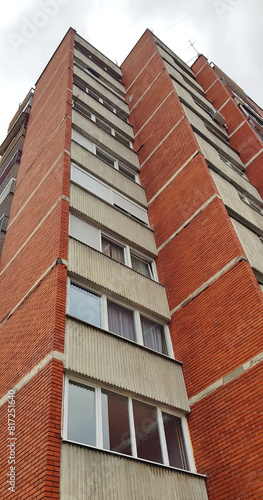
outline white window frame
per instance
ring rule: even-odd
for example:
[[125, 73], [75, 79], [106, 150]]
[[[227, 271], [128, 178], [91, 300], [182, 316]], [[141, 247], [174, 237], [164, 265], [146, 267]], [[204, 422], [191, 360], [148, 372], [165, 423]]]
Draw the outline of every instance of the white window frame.
[[[90, 286], [86, 287], [81, 283], [68, 277], [67, 282], [67, 297], [66, 312], [70, 317], [70, 290], [71, 284], [96, 295], [100, 297], [100, 327], [98, 327], [81, 319], [76, 317], [77, 321], [81, 321], [85, 324], [91, 325], [97, 328], [102, 329], [127, 341], [135, 343], [155, 353], [174, 359], [174, 353], [169, 329], [168, 325], [162, 323], [143, 312], [142, 314], [138, 311], [126, 304], [111, 298], [111, 297], [99, 292]], [[134, 341], [109, 330], [108, 325], [108, 315], [107, 302], [108, 300], [123, 308], [133, 312], [133, 317], [135, 337]], [[141, 316], [142, 316], [158, 324], [162, 327], [166, 346], [167, 354], [158, 351], [144, 345], [141, 323]]]
[[[92, 381], [86, 380], [84, 381], [78, 377], [65, 374], [64, 377], [63, 403], [62, 434], [62, 439], [69, 442], [79, 444], [85, 447], [102, 450], [109, 453], [136, 459], [144, 462], [167, 467], [178, 470], [184, 470], [185, 472], [196, 473], [196, 469], [187, 420], [185, 415], [176, 410], [172, 411], [162, 407], [158, 402], [150, 403], [139, 398], [130, 396], [118, 390], [106, 388], [102, 385], [98, 386]], [[123, 396], [127, 398], [128, 406], [129, 433], [131, 441], [131, 455], [127, 455], [113, 450], [109, 450], [103, 447], [102, 401], [101, 395], [103, 388], [111, 392]], [[70, 440], [68, 436], [68, 423], [69, 393], [68, 389], [70, 381], [83, 386], [94, 389], [95, 419], [95, 446]], [[158, 432], [160, 440], [160, 445], [163, 462], [155, 462], [138, 457], [133, 407], [133, 401], [144, 403], [156, 409]], [[178, 469], [169, 465], [169, 459], [163, 421], [162, 412], [181, 419], [181, 424], [182, 436], [188, 469]]]

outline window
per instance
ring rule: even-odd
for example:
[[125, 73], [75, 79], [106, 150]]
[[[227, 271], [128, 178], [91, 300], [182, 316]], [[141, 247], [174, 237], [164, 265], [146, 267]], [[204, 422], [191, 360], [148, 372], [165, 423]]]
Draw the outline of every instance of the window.
[[220, 153], [219, 152], [219, 156], [222, 161], [233, 170], [247, 180], [247, 177], [244, 172], [235, 165], [229, 160]]
[[87, 290], [73, 283], [70, 283], [69, 290], [69, 315], [87, 323], [102, 328], [165, 355], [169, 355], [168, 351], [169, 339], [169, 332], [168, 328], [161, 324], [155, 322], [150, 319], [140, 315], [138, 311], [129, 309], [109, 299], [104, 295], [99, 295], [89, 290]]
[[167, 350], [163, 327], [159, 324], [154, 322], [147, 318], [141, 316], [141, 322], [142, 330], [144, 345], [154, 350], [167, 355]]
[[115, 166], [115, 160], [109, 155], [97, 147], [95, 148], [96, 152], [96, 156], [105, 162], [110, 166], [114, 168]]
[[69, 313], [73, 316], [88, 323], [92, 324], [99, 327], [101, 326], [100, 296], [95, 294], [72, 283], [71, 282], [70, 291], [70, 306]]
[[138, 257], [131, 254], [131, 268], [149, 278], [152, 278], [151, 266], [150, 263], [145, 261]]
[[124, 248], [116, 244], [102, 236], [101, 240], [102, 242], [102, 253], [110, 257], [119, 262], [124, 263]]
[[107, 303], [108, 320], [108, 324], [109, 330], [131, 340], [135, 341], [135, 332], [134, 323], [133, 312], [115, 303], [108, 300]]
[[238, 194], [241, 200], [242, 201], [247, 205], [251, 207], [254, 210], [261, 215], [263, 215], [263, 203], [258, 202], [251, 199], [246, 196], [242, 193], [238, 192]]
[[66, 379], [66, 384], [65, 398], [66, 406], [64, 428], [64, 437], [68, 440], [110, 451], [182, 469], [189, 470], [189, 466], [185, 442], [186, 435], [182, 423], [182, 418], [162, 411], [157, 407], [114, 392], [83, 384], [76, 381]]
[[148, 278], [153, 279], [157, 279], [154, 261], [146, 256], [135, 253], [135, 250], [129, 247], [129, 245], [117, 240], [109, 235], [102, 234], [100, 230], [72, 214], [70, 215], [69, 235], [81, 242], [101, 252], [111, 258], [133, 269]]

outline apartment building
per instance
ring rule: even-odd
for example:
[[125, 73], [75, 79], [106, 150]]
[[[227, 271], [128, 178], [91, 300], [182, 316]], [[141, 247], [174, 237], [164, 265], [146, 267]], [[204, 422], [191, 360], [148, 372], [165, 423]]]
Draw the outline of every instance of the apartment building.
[[[7, 221], [0, 265], [1, 304], [0, 313], [2, 370], [0, 418], [3, 431], [1, 438], [1, 494], [3, 498], [36, 499], [145, 499], [211, 500], [259, 498], [263, 486], [260, 482], [261, 403], [260, 395], [263, 253], [262, 200], [260, 196], [260, 175], [257, 160], [251, 155], [251, 183], [242, 147], [231, 133], [228, 115], [209, 92], [219, 84], [242, 113], [219, 69], [200, 56], [191, 69], [147, 29], [120, 68], [70, 28], [37, 82], [33, 93], [28, 95], [11, 123], [11, 130], [1, 147], [0, 180], [7, 169], [12, 180], [8, 213], [3, 204], [8, 178], [1, 184], [0, 207]], [[14, 173], [10, 145], [25, 117], [29, 116], [23, 147]], [[7, 425], [8, 411], [15, 406], [15, 426]], [[6, 443], [11, 443], [15, 469], [10, 469], [10, 448]], [[247, 116], [243, 116], [253, 133], [260, 137]]]

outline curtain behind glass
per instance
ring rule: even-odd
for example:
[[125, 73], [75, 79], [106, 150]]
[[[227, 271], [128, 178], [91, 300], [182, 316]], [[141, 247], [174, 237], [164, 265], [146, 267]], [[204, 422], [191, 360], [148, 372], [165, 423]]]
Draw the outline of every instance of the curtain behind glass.
[[167, 350], [165, 340], [164, 333], [162, 325], [160, 325], [144, 317], [141, 317], [142, 333], [143, 333], [144, 345], [148, 347], [164, 354], [167, 354]]
[[133, 317], [133, 312], [122, 307], [112, 302], [108, 301], [108, 322], [109, 330], [131, 340], [135, 340], [134, 322]]

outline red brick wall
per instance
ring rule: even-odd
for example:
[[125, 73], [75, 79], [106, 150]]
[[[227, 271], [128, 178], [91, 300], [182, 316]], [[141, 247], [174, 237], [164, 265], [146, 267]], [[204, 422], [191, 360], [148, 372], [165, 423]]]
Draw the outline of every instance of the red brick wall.
[[9, 436], [7, 426], [8, 404], [6, 403], [0, 407], [0, 424], [1, 428], [0, 439], [1, 452], [0, 459], [1, 480], [0, 485], [0, 498], [5, 499], [22, 500], [59, 499], [59, 491], [60, 452], [61, 430], [62, 387], [63, 375], [63, 363], [56, 361], [51, 361], [41, 370], [23, 387], [15, 395], [15, 435], [16, 439], [15, 452], [15, 493], [8, 491], [7, 475], [10, 471], [9, 456], [8, 440]]
[[[263, 149], [263, 142], [252, 128], [247, 119], [233, 99], [226, 104], [222, 109], [219, 108], [233, 95], [229, 88], [225, 86], [217, 76], [204, 56], [200, 56], [192, 66], [192, 69], [196, 75], [196, 79], [203, 88], [206, 93], [207, 99], [212, 103], [215, 108], [220, 110], [226, 120], [226, 124], [230, 133], [234, 134], [230, 138], [230, 144], [239, 152], [241, 160], [245, 165], [249, 162], [246, 172], [250, 181], [255, 185], [263, 197], [263, 151], [257, 158], [253, 158]], [[247, 123], [234, 133], [238, 126], [245, 121]], [[215, 84], [209, 89], [212, 83]]]
[[263, 473], [262, 469], [263, 455], [263, 428], [258, 422], [262, 421], [263, 407], [262, 393], [263, 389], [263, 367], [261, 363], [192, 406], [189, 422], [191, 430], [191, 437], [195, 456], [199, 472], [207, 475], [207, 486], [209, 499], [224, 500], [258, 500], [263, 498]]
[[[71, 128], [72, 77], [74, 32], [71, 28], [67, 34], [37, 82], [11, 212], [0, 265], [0, 286], [1, 292], [0, 315], [0, 331], [2, 342], [0, 356], [1, 375], [0, 382], [0, 393], [2, 397], [20, 381], [53, 350], [64, 352], [64, 346], [67, 270], [61, 259], [67, 261], [69, 201]], [[44, 368], [17, 392], [17, 493], [9, 498], [25, 499], [59, 498], [59, 478], [61, 407], [63, 363], [54, 361]], [[6, 464], [5, 457], [0, 472], [1, 478], [5, 477]], [[0, 408], [6, 425], [6, 405]], [[6, 485], [1, 483], [4, 493], [1, 498], [6, 498]]]
[[[151, 226], [155, 229], [157, 248], [161, 246], [175, 232], [186, 223], [184, 228], [159, 251], [157, 265], [160, 282], [166, 286], [170, 309], [176, 308], [192, 294], [199, 289], [196, 296], [172, 315], [170, 330], [176, 359], [183, 361], [184, 374], [189, 398], [196, 395], [252, 358], [262, 351], [261, 334], [263, 330], [263, 296], [249, 264], [243, 260], [235, 264], [234, 260], [245, 254], [222, 201], [219, 197], [215, 184], [178, 98], [169, 82], [170, 78], [155, 51], [148, 30], [124, 62], [124, 83], [128, 85], [127, 100], [131, 110], [130, 120], [136, 134], [135, 149], [139, 149], [139, 160], [144, 163], [141, 169], [140, 177], [150, 203], [148, 213]], [[251, 396], [253, 375], [251, 371], [195, 404], [189, 421], [198, 473], [208, 474], [208, 490], [210, 500], [237, 500], [262, 498], [263, 482], [250, 485], [256, 478], [255, 470], [259, 470], [262, 459], [259, 447], [262, 436], [257, 420], [262, 407], [256, 408], [256, 401], [259, 395]], [[215, 107], [222, 105], [229, 96], [229, 90], [221, 84], [203, 56], [193, 65], [196, 72], [204, 66], [197, 79], [206, 90], [215, 81], [208, 94]], [[241, 117], [240, 110], [227, 107], [229, 114], [229, 126], [234, 130]], [[250, 435], [249, 422], [256, 428]], [[252, 447], [251, 456], [253, 460], [248, 457], [250, 442]], [[220, 273], [230, 262], [232, 267]], [[151, 62], [146, 65], [147, 61], [154, 53]], [[138, 60], [138, 76], [136, 72], [136, 60]], [[209, 286], [204, 284], [213, 277]], [[180, 123], [169, 133], [181, 118]], [[158, 107], [167, 96], [165, 103]], [[180, 169], [188, 161], [187, 165]]]

